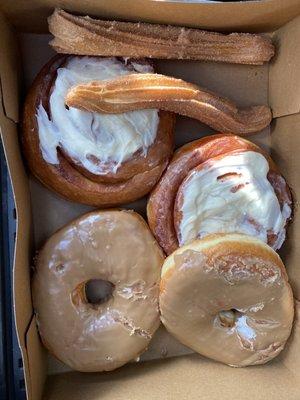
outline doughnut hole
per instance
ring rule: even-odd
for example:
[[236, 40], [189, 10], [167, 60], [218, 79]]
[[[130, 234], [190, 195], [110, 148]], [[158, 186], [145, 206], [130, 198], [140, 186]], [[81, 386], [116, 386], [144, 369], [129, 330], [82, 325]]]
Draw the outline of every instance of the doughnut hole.
[[113, 293], [116, 286], [111, 282], [106, 280], [100, 279], [91, 279], [81, 283], [73, 290], [71, 295], [73, 304], [76, 306], [83, 303], [84, 304], [89, 305], [93, 308], [97, 308], [97, 306], [101, 305], [109, 301], [113, 297]]
[[235, 309], [232, 309], [228, 310], [224, 310], [220, 311], [217, 315], [220, 325], [225, 328], [231, 328], [235, 325], [236, 319], [238, 315], [238, 311]]
[[102, 304], [106, 302], [113, 296], [113, 292], [115, 288], [115, 285], [109, 281], [100, 279], [91, 279], [85, 283], [85, 287], [84, 288], [86, 301], [91, 304], [97, 305], [98, 304]]

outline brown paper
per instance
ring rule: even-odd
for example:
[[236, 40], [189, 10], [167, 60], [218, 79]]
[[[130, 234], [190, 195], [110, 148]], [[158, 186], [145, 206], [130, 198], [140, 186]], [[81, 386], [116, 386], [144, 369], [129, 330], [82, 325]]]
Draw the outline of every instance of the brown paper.
[[[30, 262], [35, 250], [57, 229], [77, 216], [91, 209], [86, 206], [65, 201], [33, 179], [27, 180], [19, 150], [16, 121], [18, 117], [18, 81], [15, 73], [19, 58], [13, 29], [1, 18], [0, 31], [0, 76], [3, 95], [0, 112], [0, 126], [15, 194], [18, 225], [16, 235], [15, 272], [14, 292], [17, 327], [23, 356], [27, 390], [30, 400], [39, 400], [44, 387], [44, 398], [50, 400], [71, 399], [104, 400], [109, 398], [118, 399], [201, 399], [205, 400], [224, 399], [300, 399], [300, 385], [297, 379], [300, 362], [300, 353], [298, 343], [300, 339], [299, 320], [295, 321], [295, 328], [286, 350], [274, 361], [267, 365], [242, 369], [233, 369], [195, 355], [186, 355], [191, 351], [180, 344], [161, 327], [139, 362], [130, 364], [114, 372], [99, 374], [82, 374], [73, 372], [49, 356], [46, 363], [45, 351], [40, 343], [32, 311], [30, 291]], [[299, 20], [286, 24], [299, 13], [299, 0], [263, 0], [259, 2], [212, 4], [179, 4], [146, 0], [120, 0], [96, 2], [92, 0], [77, 3], [69, 0], [64, 2], [66, 9], [106, 17], [157, 22], [166, 22], [219, 30], [269, 31], [287, 24], [274, 34], [279, 51], [276, 59], [268, 66], [257, 67], [181, 61], [157, 61], [157, 71], [199, 84], [233, 100], [240, 106], [271, 103], [274, 108], [274, 116], [281, 116], [272, 123], [271, 135], [268, 129], [250, 138], [269, 151], [292, 186], [296, 201], [299, 195], [300, 160], [297, 153], [300, 148], [298, 131], [300, 126], [299, 105], [299, 78], [298, 69], [300, 53], [299, 46]], [[53, 0], [43, 2], [39, 0], [15, 1], [2, 0], [1, 6], [18, 29], [30, 31], [45, 30], [46, 24], [45, 17], [51, 13], [53, 5], [59, 3]], [[27, 90], [34, 77], [41, 67], [54, 53], [48, 46], [49, 35], [20, 34], [19, 38], [21, 47], [23, 76], [22, 85]], [[300, 227], [298, 212], [296, 208], [294, 223], [290, 229], [288, 240], [282, 252], [295, 294], [299, 298], [300, 293], [299, 252]], [[209, 128], [191, 119], [178, 117], [176, 127], [176, 147], [212, 132]], [[145, 216], [145, 198], [126, 207], [135, 209]], [[45, 387], [46, 369], [49, 376]]]
[[210, 30], [229, 31], [267, 32], [275, 30], [295, 17], [299, 11], [299, 0], [270, 0], [212, 3], [204, 3], [200, 4], [186, 3], [163, 2], [152, 0], [87, 0], [83, 1], [65, 0], [49, 0], [45, 1], [37, 0], [1, 0], [0, 6], [17, 28], [29, 32], [47, 32], [46, 17], [52, 13], [54, 7], [62, 7], [68, 11], [75, 11], [80, 14], [87, 14], [93, 16], [99, 16], [109, 19], [115, 18], [120, 20], [141, 21], [197, 27]]

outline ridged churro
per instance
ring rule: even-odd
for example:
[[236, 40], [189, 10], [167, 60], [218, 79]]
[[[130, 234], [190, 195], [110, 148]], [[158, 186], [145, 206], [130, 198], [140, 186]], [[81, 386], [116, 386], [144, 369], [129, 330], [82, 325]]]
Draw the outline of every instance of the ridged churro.
[[196, 29], [147, 23], [135, 23], [115, 21], [107, 21], [72, 15], [60, 9], [56, 9], [49, 19], [49, 30], [55, 36], [50, 44], [58, 53], [105, 56], [117, 56], [137, 58], [185, 59], [243, 64], [260, 65], [270, 60], [274, 54], [274, 46], [269, 38], [261, 35], [244, 33], [223, 34]]
[[92, 112], [111, 113], [116, 114], [136, 110], [157, 108], [194, 118], [221, 132], [235, 133], [241, 135], [251, 134], [259, 131], [268, 126], [272, 118], [270, 107], [262, 105], [240, 109], [231, 101], [183, 80], [162, 75], [149, 73], [147, 74], [132, 74], [118, 77], [112, 80], [92, 82], [87, 84], [75, 86], [68, 91], [65, 102], [69, 106]]

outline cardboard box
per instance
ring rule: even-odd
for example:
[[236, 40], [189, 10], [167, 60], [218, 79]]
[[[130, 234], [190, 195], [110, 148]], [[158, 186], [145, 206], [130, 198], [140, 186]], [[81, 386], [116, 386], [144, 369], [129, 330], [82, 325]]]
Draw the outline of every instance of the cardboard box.
[[[16, 324], [23, 357], [28, 399], [33, 400], [44, 398], [49, 400], [162, 399], [198, 399], [209, 400], [220, 399], [282, 399], [295, 400], [300, 398], [299, 368], [300, 364], [300, 330], [297, 317], [292, 336], [285, 351], [276, 359], [267, 365], [238, 369], [233, 369], [193, 354], [174, 340], [161, 328], [141, 362], [128, 365], [114, 372], [98, 374], [86, 374], [68, 371], [50, 359], [40, 342], [32, 309], [30, 286], [30, 267], [35, 250], [55, 229], [91, 208], [62, 200], [30, 178], [25, 170], [19, 146], [18, 131], [24, 92], [41, 66], [53, 54], [48, 43], [46, 18], [58, 4], [67, 10], [106, 18], [167, 23], [224, 31], [267, 32], [272, 36], [277, 48], [276, 58], [267, 66], [257, 67], [182, 61], [158, 61], [158, 72], [185, 78], [231, 98], [240, 106], [269, 103], [273, 110], [274, 120], [270, 128], [251, 139], [268, 149], [292, 187], [296, 203], [294, 219], [282, 255], [288, 271], [296, 300], [300, 295], [300, 221], [297, 199], [300, 194], [300, 159], [298, 155], [300, 148], [300, 0], [263, 0], [258, 2], [201, 4], [157, 2], [148, 0], [57, 1], [53, 0], [2, 0], [0, 6], [0, 74], [1, 85], [0, 128], [14, 191], [17, 219], [14, 271], [14, 295]], [[179, 117], [176, 128], [176, 146], [213, 132], [196, 121]], [[145, 199], [126, 207], [145, 213]], [[27, 32], [40, 32], [39, 36]], [[298, 301], [295, 314], [299, 314]]]

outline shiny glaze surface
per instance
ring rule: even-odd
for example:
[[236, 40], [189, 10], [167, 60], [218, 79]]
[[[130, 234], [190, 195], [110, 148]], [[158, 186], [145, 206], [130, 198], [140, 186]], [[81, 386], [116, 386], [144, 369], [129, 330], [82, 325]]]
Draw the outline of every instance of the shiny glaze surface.
[[162, 271], [160, 302], [161, 318], [168, 331], [184, 344], [205, 356], [232, 366], [244, 366], [265, 363], [279, 354], [291, 332], [293, 317], [293, 297], [284, 267], [278, 255], [267, 245], [253, 237], [233, 234], [213, 235], [204, 239], [195, 241], [179, 249], [166, 259]]
[[[158, 299], [158, 287], [163, 256], [160, 249], [144, 221], [138, 214], [128, 211], [98, 211], [86, 215], [71, 223], [53, 235], [45, 244], [38, 256], [33, 282], [33, 298], [37, 321], [42, 340], [51, 353], [72, 368], [81, 371], [93, 371], [112, 370], [135, 358], [145, 350], [159, 324]], [[100, 304], [92, 304], [87, 302], [83, 289], [86, 282], [92, 279], [101, 279], [114, 284], [112, 295], [107, 301]]]

